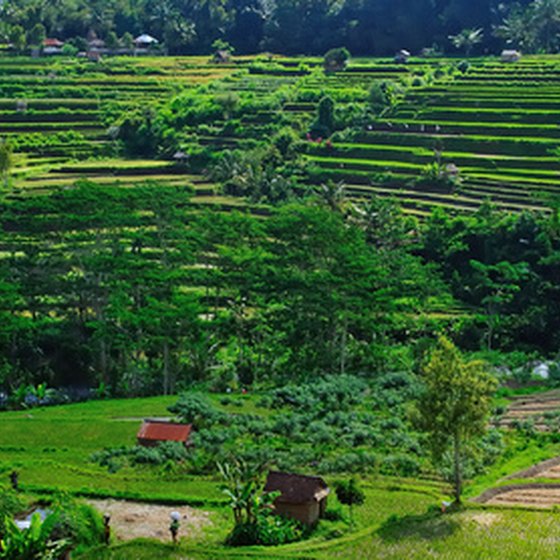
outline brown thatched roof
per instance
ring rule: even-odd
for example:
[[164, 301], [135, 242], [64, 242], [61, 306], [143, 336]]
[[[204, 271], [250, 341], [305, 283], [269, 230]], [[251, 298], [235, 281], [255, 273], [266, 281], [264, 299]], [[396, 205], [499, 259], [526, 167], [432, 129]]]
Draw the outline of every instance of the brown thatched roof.
[[301, 475], [290, 473], [272, 471], [268, 475], [264, 490], [266, 492], [280, 491], [281, 495], [277, 498], [277, 502], [297, 504], [320, 500], [329, 494], [329, 489], [325, 481], [319, 477]]

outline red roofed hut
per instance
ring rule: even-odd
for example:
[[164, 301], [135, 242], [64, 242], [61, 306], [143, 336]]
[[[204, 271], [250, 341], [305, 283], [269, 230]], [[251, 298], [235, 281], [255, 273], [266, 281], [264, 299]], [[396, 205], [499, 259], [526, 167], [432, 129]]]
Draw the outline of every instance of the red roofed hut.
[[315, 525], [324, 514], [327, 504], [327, 498], [330, 491], [325, 481], [321, 477], [308, 476], [274, 471], [269, 473], [264, 489], [265, 492], [281, 492], [274, 504], [275, 512], [298, 521], [307, 525]]
[[138, 445], [149, 447], [153, 447], [163, 442], [171, 441], [183, 443], [185, 446], [189, 446], [189, 440], [192, 430], [192, 424], [185, 424], [175, 423], [163, 420], [152, 420], [146, 419], [143, 423], [137, 435], [137, 439]]

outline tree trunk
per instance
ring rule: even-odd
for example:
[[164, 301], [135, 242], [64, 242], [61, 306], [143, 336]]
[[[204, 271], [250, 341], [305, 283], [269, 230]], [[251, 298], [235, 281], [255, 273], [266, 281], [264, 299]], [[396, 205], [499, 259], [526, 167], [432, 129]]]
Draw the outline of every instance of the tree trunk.
[[345, 315], [343, 320], [340, 347], [340, 374], [343, 375], [346, 373], [346, 352], [347, 348], [348, 328], [348, 319], [346, 315]]
[[100, 343], [100, 352], [99, 359], [101, 378], [102, 382], [106, 384], [108, 383], [108, 355], [106, 342], [102, 336]]
[[169, 364], [169, 360], [170, 362], [169, 356], [170, 352], [169, 351], [169, 343], [166, 339], [163, 344], [163, 391], [164, 395], [168, 395], [170, 392], [170, 385]]
[[459, 434], [455, 434], [453, 439], [454, 455], [454, 493], [456, 503], [461, 503], [462, 485], [462, 470], [461, 459], [460, 438]]

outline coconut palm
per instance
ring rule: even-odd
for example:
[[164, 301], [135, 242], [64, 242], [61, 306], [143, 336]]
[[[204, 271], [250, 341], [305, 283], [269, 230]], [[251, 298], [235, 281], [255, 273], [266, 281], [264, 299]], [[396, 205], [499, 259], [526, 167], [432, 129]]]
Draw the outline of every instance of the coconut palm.
[[465, 28], [459, 34], [449, 36], [449, 39], [456, 48], [464, 51], [467, 56], [469, 56], [476, 45], [482, 42], [483, 38], [483, 32], [482, 28], [477, 29], [469, 28]]

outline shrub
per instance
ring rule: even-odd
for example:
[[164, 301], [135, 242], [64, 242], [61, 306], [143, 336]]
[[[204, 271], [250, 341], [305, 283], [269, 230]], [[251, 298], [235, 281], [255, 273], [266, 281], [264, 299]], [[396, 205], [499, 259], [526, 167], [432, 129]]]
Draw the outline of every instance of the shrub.
[[44, 525], [48, 532], [51, 540], [69, 540], [77, 549], [99, 545], [103, 542], [104, 534], [104, 527], [101, 514], [87, 504], [81, 503], [67, 496], [61, 496], [55, 500], [52, 514], [45, 519]]
[[398, 454], [400, 455], [389, 455], [383, 459], [380, 465], [380, 473], [386, 475], [393, 476], [416, 477], [420, 472], [420, 464], [416, 459], [407, 455]]
[[373, 469], [377, 463], [377, 458], [375, 454], [364, 452], [350, 452], [338, 456], [338, 457], [323, 460], [319, 465], [319, 471], [327, 473], [364, 473], [373, 470]]
[[188, 392], [181, 395], [179, 401], [168, 408], [170, 412], [177, 415], [183, 422], [190, 423], [197, 429], [210, 426], [220, 421], [225, 416], [220, 411], [216, 410], [207, 397], [200, 393]]
[[304, 536], [304, 531], [301, 525], [297, 521], [273, 514], [269, 512], [258, 514], [255, 521], [236, 525], [226, 540], [227, 544], [231, 546], [248, 546], [252, 545], [275, 546], [292, 542], [299, 540]]
[[325, 71], [330, 72], [339, 71], [344, 70], [350, 57], [350, 52], [345, 47], [331, 49], [327, 52], [324, 57], [324, 65]]
[[463, 74], [467, 73], [469, 71], [470, 67], [470, 63], [466, 60], [461, 60], [457, 65], [457, 69]]
[[374, 112], [378, 113], [395, 104], [398, 98], [402, 94], [401, 87], [396, 84], [396, 83], [389, 80], [381, 80], [383, 81], [376, 80], [372, 85], [369, 91], [369, 102], [371, 107]]
[[25, 506], [25, 504], [21, 498], [14, 491], [0, 488], [0, 520], [5, 516], [12, 516], [17, 513], [23, 510]]
[[351, 524], [353, 522], [353, 507], [356, 505], [362, 505], [365, 500], [365, 494], [353, 477], [348, 480], [343, 480], [335, 482], [335, 492], [340, 503], [349, 506]]

